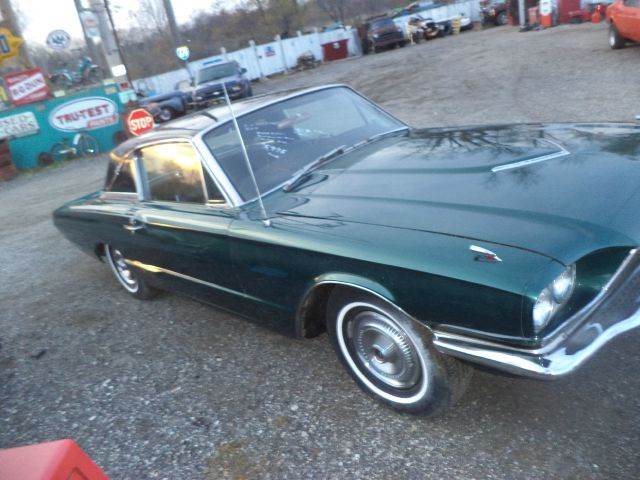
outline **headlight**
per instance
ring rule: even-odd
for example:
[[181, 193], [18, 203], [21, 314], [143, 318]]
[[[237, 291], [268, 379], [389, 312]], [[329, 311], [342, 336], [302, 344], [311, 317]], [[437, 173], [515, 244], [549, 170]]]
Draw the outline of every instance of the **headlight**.
[[549, 322], [555, 313], [570, 297], [573, 292], [575, 284], [576, 272], [575, 265], [571, 265], [540, 293], [533, 307], [533, 320], [534, 330], [537, 332], [541, 331]]
[[571, 265], [558, 277], [554, 280], [551, 286], [551, 290], [553, 297], [553, 299], [556, 303], [561, 304], [567, 301], [573, 290], [575, 283], [575, 265]]

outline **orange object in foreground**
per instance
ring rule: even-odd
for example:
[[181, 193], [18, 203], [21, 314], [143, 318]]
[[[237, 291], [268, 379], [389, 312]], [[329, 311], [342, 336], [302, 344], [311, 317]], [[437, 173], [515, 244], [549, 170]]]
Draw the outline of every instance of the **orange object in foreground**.
[[108, 480], [107, 476], [73, 440], [67, 439], [33, 445], [0, 450], [0, 480]]

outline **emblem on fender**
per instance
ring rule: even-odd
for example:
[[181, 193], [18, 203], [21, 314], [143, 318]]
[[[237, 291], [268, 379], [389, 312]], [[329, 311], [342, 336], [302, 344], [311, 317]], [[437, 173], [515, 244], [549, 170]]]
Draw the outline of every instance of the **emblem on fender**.
[[476, 254], [474, 260], [477, 261], [482, 261], [491, 263], [495, 263], [502, 262], [502, 259], [495, 253], [489, 250], [479, 246], [475, 245], [470, 245], [469, 249]]

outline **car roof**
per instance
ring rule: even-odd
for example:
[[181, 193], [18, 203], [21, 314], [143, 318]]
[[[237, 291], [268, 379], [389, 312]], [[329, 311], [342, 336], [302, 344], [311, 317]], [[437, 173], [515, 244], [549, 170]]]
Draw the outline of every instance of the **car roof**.
[[[160, 126], [149, 132], [138, 137], [130, 138], [116, 147], [112, 152], [118, 156], [124, 156], [144, 144], [154, 143], [172, 139], [182, 139], [189, 140], [202, 132], [231, 120], [231, 116], [227, 105], [221, 104], [210, 108], [198, 111], [174, 120]], [[329, 88], [345, 87], [345, 85], [332, 84], [318, 87], [293, 89], [258, 95], [249, 98], [234, 102], [232, 106], [235, 116], [239, 117], [245, 114], [282, 100]]]

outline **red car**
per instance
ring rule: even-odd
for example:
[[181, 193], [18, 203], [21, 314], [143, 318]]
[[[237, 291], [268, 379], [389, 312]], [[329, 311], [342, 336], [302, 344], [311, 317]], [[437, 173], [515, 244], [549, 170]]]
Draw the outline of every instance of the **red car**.
[[606, 17], [610, 25], [609, 34], [609, 44], [612, 49], [618, 49], [624, 47], [627, 41], [640, 42], [640, 0], [616, 0], [613, 4], [608, 7], [606, 11]]

